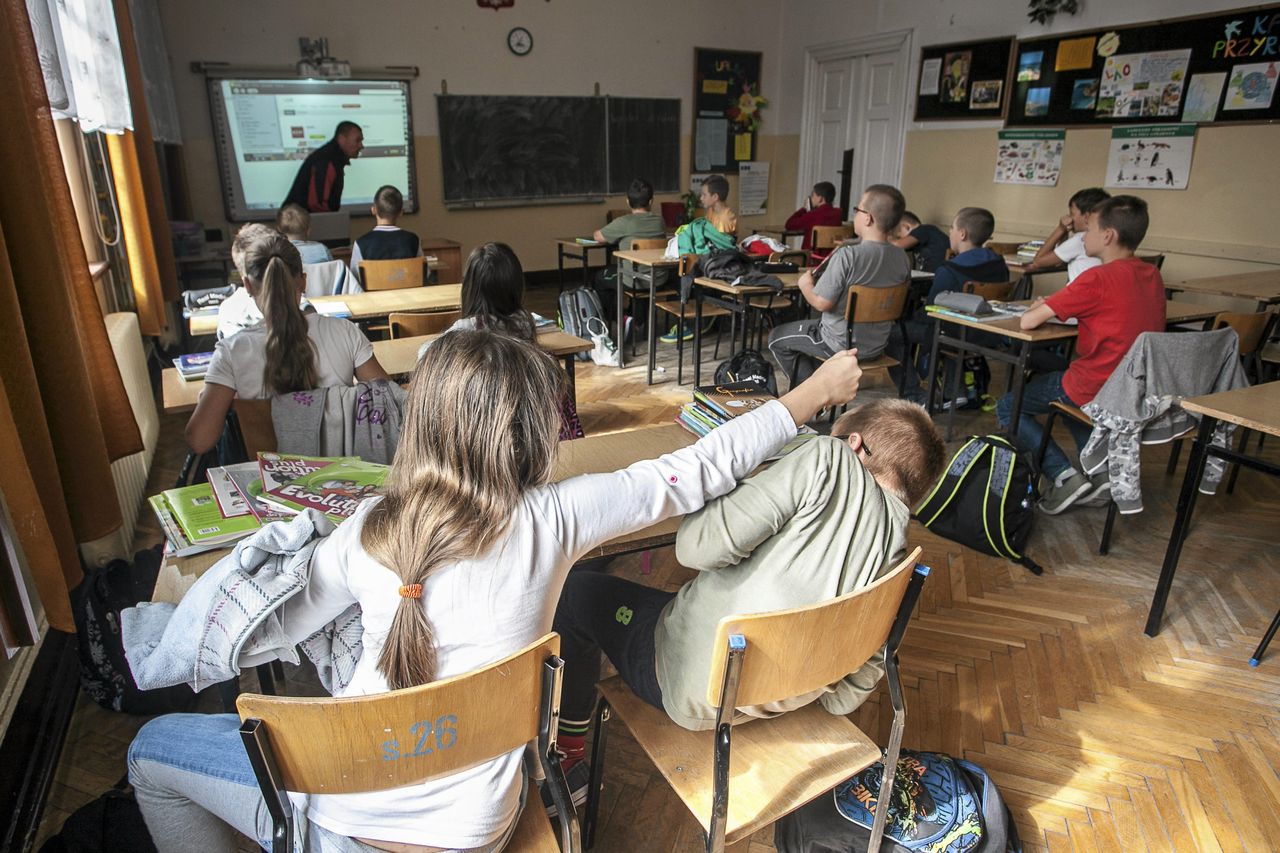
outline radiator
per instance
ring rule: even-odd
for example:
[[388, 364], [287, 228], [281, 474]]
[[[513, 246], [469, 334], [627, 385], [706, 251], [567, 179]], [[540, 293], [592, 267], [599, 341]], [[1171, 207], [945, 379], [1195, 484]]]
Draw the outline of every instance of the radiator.
[[148, 475], [157, 443], [159, 422], [137, 318], [133, 313], [109, 313], [105, 318], [110, 343], [132, 409], [138, 424], [144, 447], [143, 451], [115, 461], [111, 466], [113, 481], [123, 519], [122, 527], [114, 533], [97, 541], [80, 544], [82, 557], [88, 565], [102, 565], [114, 557], [130, 558], [139, 513], [144, 504]]

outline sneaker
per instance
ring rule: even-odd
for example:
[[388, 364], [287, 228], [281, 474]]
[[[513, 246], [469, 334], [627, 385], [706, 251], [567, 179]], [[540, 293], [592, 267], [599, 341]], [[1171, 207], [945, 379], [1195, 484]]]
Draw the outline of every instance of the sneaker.
[[[575, 808], [582, 805], [586, 801], [589, 789], [591, 772], [589, 763], [585, 760], [579, 760], [565, 774], [572, 802]], [[541, 795], [546, 814], [553, 818], [559, 814], [550, 792], [549, 783], [544, 781], [541, 786]]]
[[1039, 503], [1040, 509], [1046, 513], [1052, 515], [1058, 514], [1077, 502], [1082, 496], [1090, 491], [1092, 487], [1089, 479], [1084, 475], [1073, 471], [1066, 479], [1051, 486]]
[[1101, 472], [1089, 478], [1090, 482], [1090, 489], [1077, 501], [1080, 506], [1094, 507], [1107, 506], [1111, 500], [1111, 487], [1108, 470], [1104, 468]]
[[689, 323], [684, 323], [682, 332], [680, 325], [673, 325], [669, 331], [660, 337], [661, 342], [670, 344], [676, 343], [679, 338], [686, 342], [694, 340], [694, 332], [693, 325]]
[[634, 321], [632, 315], [624, 315], [624, 330], [621, 338], [621, 342], [625, 342], [631, 339], [631, 335], [633, 330]]

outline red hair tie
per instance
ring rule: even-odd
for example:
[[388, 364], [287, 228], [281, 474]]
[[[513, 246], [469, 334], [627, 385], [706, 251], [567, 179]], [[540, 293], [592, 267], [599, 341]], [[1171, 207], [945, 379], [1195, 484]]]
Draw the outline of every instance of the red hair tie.
[[418, 583], [402, 585], [399, 588], [399, 595], [403, 598], [421, 599], [422, 594], [422, 584]]

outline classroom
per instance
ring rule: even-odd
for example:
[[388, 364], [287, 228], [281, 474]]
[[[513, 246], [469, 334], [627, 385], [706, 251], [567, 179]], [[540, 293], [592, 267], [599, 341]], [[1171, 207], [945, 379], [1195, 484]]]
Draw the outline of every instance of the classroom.
[[0, 11], [0, 103], [10, 126], [0, 175], [0, 799], [0, 851], [620, 851], [1270, 851], [1280, 849], [1280, 346], [1280, 44], [1280, 5], [1224, 0], [1080, 3], [1069, 0], [744, 0], [738, 3], [578, 0], [196, 3], [191, 0], [27, 0]]

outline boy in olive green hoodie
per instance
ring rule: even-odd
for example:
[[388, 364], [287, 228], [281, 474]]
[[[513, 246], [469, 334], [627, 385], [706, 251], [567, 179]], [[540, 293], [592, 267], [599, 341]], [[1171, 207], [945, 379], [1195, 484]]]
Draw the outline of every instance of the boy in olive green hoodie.
[[[588, 776], [581, 755], [599, 673], [599, 652], [603, 650], [637, 696], [665, 711], [677, 724], [693, 730], [714, 728], [716, 712], [706, 701], [711, 646], [719, 619], [732, 614], [774, 611], [822, 602], [864, 587], [890, 568], [903, 551], [909, 514], [935, 484], [946, 462], [942, 438], [922, 406], [891, 398], [863, 405], [838, 418], [829, 437], [816, 436], [796, 441], [785, 456], [684, 520], [676, 540], [677, 560], [701, 574], [674, 594], [601, 573], [572, 572], [561, 596], [554, 623], [566, 664], [559, 743], [572, 788], [585, 790]], [[879, 655], [860, 670], [816, 693], [768, 706], [738, 709], [751, 716], [771, 716], [818, 700], [833, 714], [848, 714], [866, 699], [884, 672]]]

